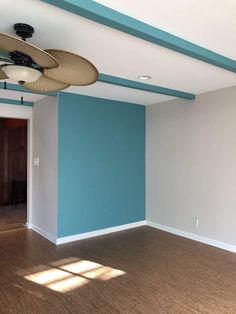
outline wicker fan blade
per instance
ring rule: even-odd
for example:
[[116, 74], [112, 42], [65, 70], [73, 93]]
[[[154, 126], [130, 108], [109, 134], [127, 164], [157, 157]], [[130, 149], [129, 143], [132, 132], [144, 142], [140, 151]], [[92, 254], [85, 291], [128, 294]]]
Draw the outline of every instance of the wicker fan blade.
[[36, 81], [34, 82], [23, 83], [22, 85], [27, 89], [38, 92], [50, 92], [59, 91], [64, 89], [70, 86], [70, 84], [62, 83], [48, 78], [43, 75]]
[[60, 82], [67, 83], [71, 85], [77, 85], [81, 86], [90, 85], [96, 82], [98, 78], [98, 71], [94, 65], [84, 58], [72, 53], [60, 50], [49, 49], [45, 50], [45, 51], [57, 59], [59, 63], [59, 67], [54, 69], [44, 69], [44, 75], [49, 78], [54, 79]]
[[4, 71], [0, 68], [0, 80], [7, 79], [8, 79], [8, 78]]
[[8, 35], [1, 33], [0, 34], [0, 50], [3, 50], [11, 52], [14, 51], [19, 51], [24, 53], [28, 55], [32, 58], [35, 63], [42, 67], [47, 68], [55, 68], [59, 65], [58, 64], [57, 60], [52, 56], [46, 52], [35, 46], [13, 36]]

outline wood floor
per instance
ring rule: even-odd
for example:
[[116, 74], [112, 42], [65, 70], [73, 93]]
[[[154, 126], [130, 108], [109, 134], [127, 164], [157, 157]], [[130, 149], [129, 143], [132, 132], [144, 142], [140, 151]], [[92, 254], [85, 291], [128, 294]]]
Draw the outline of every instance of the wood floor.
[[64, 314], [69, 313], [103, 313], [143, 313], [147, 314], [158, 313], [177, 313], [181, 314], [200, 313], [236, 313], [236, 254], [228, 252], [173, 235], [146, 226], [130, 230], [63, 245], [57, 247], [32, 231], [28, 230], [19, 230], [0, 234], [0, 313], [15, 313], [19, 314], [50, 313]]
[[5, 231], [11, 230], [24, 228], [27, 218], [27, 213], [26, 204], [20, 204], [17, 206], [13, 206], [15, 205], [9, 206], [0, 206], [0, 232]]

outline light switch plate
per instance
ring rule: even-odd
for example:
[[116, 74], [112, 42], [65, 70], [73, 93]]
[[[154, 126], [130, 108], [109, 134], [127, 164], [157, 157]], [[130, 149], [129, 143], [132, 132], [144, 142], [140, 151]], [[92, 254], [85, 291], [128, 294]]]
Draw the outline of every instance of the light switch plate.
[[34, 157], [34, 162], [33, 163], [35, 167], [38, 167], [39, 165], [39, 157]]

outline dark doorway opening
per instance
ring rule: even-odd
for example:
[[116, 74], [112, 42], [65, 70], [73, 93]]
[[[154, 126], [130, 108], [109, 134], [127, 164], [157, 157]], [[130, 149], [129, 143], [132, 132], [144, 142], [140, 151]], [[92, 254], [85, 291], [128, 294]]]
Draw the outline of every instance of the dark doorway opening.
[[27, 120], [19, 119], [0, 118], [0, 232], [22, 228], [24, 228], [27, 220]]

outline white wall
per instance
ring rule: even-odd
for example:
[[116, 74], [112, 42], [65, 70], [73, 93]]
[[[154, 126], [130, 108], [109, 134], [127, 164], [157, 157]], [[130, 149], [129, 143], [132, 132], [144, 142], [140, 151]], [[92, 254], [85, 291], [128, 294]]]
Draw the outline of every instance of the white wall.
[[33, 208], [32, 223], [31, 227], [36, 231], [40, 233], [52, 241], [56, 241], [57, 233], [57, 185], [58, 141], [58, 102], [56, 97], [46, 97], [34, 104], [33, 113], [33, 157], [39, 157], [39, 167], [33, 167]]
[[[233, 87], [198, 95], [195, 101], [185, 101], [180, 99], [153, 105], [147, 107], [146, 179], [147, 187], [146, 193], [147, 203], [147, 220], [163, 225], [193, 233], [227, 243], [236, 246], [236, 87]], [[199, 228], [193, 228], [193, 217], [199, 218]]]

